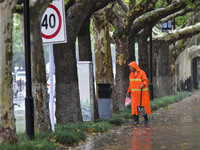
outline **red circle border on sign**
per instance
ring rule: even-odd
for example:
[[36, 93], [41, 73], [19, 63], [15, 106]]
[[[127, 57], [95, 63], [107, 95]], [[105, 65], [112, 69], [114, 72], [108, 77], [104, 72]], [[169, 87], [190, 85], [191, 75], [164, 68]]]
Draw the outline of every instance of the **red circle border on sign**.
[[59, 32], [61, 28], [61, 22], [62, 24], [61, 20], [61, 16], [59, 10], [53, 5], [51, 4], [47, 7], [50, 8], [51, 8], [55, 10], [57, 14], [59, 19], [59, 23], [58, 28], [52, 35], [46, 35], [42, 33], [42, 37], [46, 39], [51, 39], [55, 37]]

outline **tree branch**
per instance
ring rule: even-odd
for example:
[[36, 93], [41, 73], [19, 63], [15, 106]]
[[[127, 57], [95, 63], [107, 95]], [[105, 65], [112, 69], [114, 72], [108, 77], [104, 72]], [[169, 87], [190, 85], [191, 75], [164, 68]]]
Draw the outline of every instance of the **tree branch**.
[[[96, 11], [97, 11], [108, 5], [108, 4], [116, 1], [117, 0], [107, 0], [101, 1], [103, 0], [97, 0], [97, 2], [95, 4], [95, 11], [93, 13]], [[95, 0], [90, 0], [93, 1]], [[91, 13], [91, 15], [92, 15], [92, 14]]]
[[13, 10], [14, 13], [23, 14], [23, 6], [21, 5], [16, 4], [14, 11]]
[[65, 11], [69, 9], [70, 7], [76, 3], [76, 0], [69, 0], [65, 5]]
[[125, 0], [117, 0], [117, 2], [126, 13], [129, 11], [129, 7], [128, 6], [124, 1]]
[[153, 34], [156, 35], [162, 34], [164, 33], [160, 30], [159, 30], [155, 25], [152, 29]]
[[[190, 47], [190, 46], [195, 44], [196, 41], [194, 36], [189, 39], [182, 39], [176, 42], [175, 41], [175, 45], [169, 49], [171, 50], [169, 51], [173, 51], [173, 52], [176, 56], [180, 54], [180, 52], [182, 52], [186, 47]], [[185, 23], [187, 26], [194, 25], [195, 22], [197, 22], [200, 15], [200, 11], [192, 15], [190, 19]], [[179, 29], [181, 29], [180, 27]], [[178, 31], [178, 28], [177, 29]]]
[[136, 34], [148, 24], [152, 26], [152, 27], [161, 19], [169, 15], [178, 11], [183, 8], [185, 8], [187, 4], [186, 3], [185, 1], [179, 1], [177, 2], [177, 1], [168, 6], [164, 8], [157, 9], [150, 12], [146, 13], [143, 15], [137, 18], [133, 23], [131, 27], [131, 34]]
[[[68, 18], [72, 18], [68, 20], [71, 20], [73, 24], [76, 24], [72, 21], [75, 21], [77, 25], [76, 30], [77, 28], [76, 33], [78, 33], [79, 32], [82, 26], [85, 22], [86, 21], [91, 18], [92, 14], [97, 11], [103, 8], [109, 4], [111, 2], [115, 0], [83, 0], [85, 1], [77, 2], [68, 9], [66, 15], [66, 19]], [[76, 22], [75, 20], [74, 18], [76, 18]]]
[[170, 4], [172, 3], [172, 0], [167, 0], [167, 3]]
[[110, 6], [109, 4], [105, 10], [108, 15], [107, 20], [108, 18], [108, 20], [112, 25], [115, 29], [122, 28], [123, 24], [124, 24], [123, 20], [119, 17], [119, 14], [118, 16], [114, 10], [113, 12], [113, 8], [115, 4], [110, 4]]
[[32, 7], [33, 9], [36, 8], [38, 9], [39, 7], [40, 9], [39, 8], [40, 12], [41, 17], [40, 15], [41, 18], [43, 14], [49, 5], [53, 0], [40, 0], [36, 1], [34, 6]]
[[196, 23], [198, 24], [187, 27], [184, 27], [186, 28], [176, 30], [170, 31], [167, 33], [155, 36], [154, 36], [153, 40], [155, 41], [153, 42], [165, 42], [169, 44], [173, 43], [181, 39], [184, 39], [195, 35], [199, 33], [200, 33], [200, 23]]
[[194, 45], [189, 48], [190, 52], [189, 57], [190, 55], [191, 60], [192, 59], [198, 56], [199, 58], [200, 56], [200, 46]]
[[160, 20], [159, 23], [163, 23], [168, 21], [169, 20], [179, 16], [185, 15], [187, 13], [192, 11], [194, 9], [190, 8], [186, 7], [186, 8], [178, 12], [175, 12], [175, 13], [168, 16]]
[[196, 6], [196, 8], [193, 8], [187, 7], [180, 11], [170, 15], [165, 18], [161, 19], [162, 20], [158, 23], [162, 23], [167, 22], [167, 21], [176, 17], [184, 15], [189, 12], [194, 11], [198, 11], [200, 8], [200, 3], [197, 3]]
[[24, 1], [25, 0], [18, 0], [17, 4], [22, 4]]
[[137, 4], [132, 8], [127, 16], [126, 20], [125, 21], [125, 25], [124, 29], [127, 33], [129, 31], [134, 20], [141, 15], [152, 10], [155, 6], [155, 5], [158, 0], [142, 0], [141, 2]]
[[134, 0], [130, 0], [129, 5], [129, 10], [133, 8], [136, 4], [136, 1]]

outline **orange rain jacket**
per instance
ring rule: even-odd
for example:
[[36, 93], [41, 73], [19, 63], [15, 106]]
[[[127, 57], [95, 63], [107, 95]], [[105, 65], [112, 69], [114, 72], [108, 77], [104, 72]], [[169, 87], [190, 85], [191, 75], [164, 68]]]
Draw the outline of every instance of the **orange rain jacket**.
[[138, 115], [137, 108], [137, 106], [140, 106], [140, 101], [141, 89], [140, 85], [143, 84], [144, 84], [144, 86], [142, 90], [142, 105], [143, 107], [144, 105], [146, 114], [151, 113], [150, 102], [149, 98], [148, 85], [149, 82], [144, 71], [140, 69], [135, 61], [133, 61], [128, 65], [136, 69], [135, 75], [133, 72], [130, 73], [129, 78], [129, 84], [130, 82], [129, 88], [127, 92], [130, 93], [131, 91], [131, 104], [132, 114], [134, 115]]

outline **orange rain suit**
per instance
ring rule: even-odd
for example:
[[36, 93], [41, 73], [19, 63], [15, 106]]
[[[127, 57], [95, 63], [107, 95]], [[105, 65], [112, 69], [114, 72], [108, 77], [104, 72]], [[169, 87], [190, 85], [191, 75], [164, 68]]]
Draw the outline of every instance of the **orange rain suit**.
[[146, 114], [147, 114], [151, 113], [150, 102], [149, 98], [148, 85], [149, 82], [144, 71], [140, 69], [135, 61], [133, 61], [128, 65], [136, 69], [135, 75], [133, 72], [130, 73], [129, 78], [129, 84], [130, 82], [129, 88], [127, 92], [130, 93], [131, 91], [131, 105], [132, 115], [138, 115], [137, 106], [140, 106], [140, 101], [141, 89], [140, 85], [143, 84], [144, 84], [144, 86], [142, 90], [142, 105], [143, 107], [144, 105]]

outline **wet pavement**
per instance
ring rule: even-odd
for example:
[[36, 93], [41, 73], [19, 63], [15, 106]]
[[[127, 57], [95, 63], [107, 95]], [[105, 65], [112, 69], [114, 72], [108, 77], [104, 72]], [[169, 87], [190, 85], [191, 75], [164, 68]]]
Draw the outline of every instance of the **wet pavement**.
[[[19, 132], [25, 132], [25, 96], [26, 94], [24, 89], [23, 91], [18, 93], [17, 96], [18, 97], [13, 97], [13, 103], [15, 104], [14, 107], [14, 112], [16, 120], [16, 131]], [[82, 111], [83, 120], [86, 121], [90, 121], [91, 117], [90, 119], [90, 109], [87, 107], [81, 107]], [[54, 120], [56, 124], [56, 118], [54, 114]], [[54, 111], [55, 109], [55, 102], [54, 104]]]
[[15, 104], [14, 107], [14, 112], [16, 120], [16, 131], [19, 132], [25, 132], [25, 92], [19, 92], [16, 99], [14, 96], [13, 103]]
[[112, 130], [107, 133], [103, 134], [97, 134], [93, 136], [88, 136], [87, 140], [79, 144], [79, 146], [72, 147], [72, 149], [99, 150], [117, 150], [115, 149], [122, 150], [159, 150], [163, 149], [170, 150], [200, 150], [200, 90], [195, 92], [189, 97], [177, 103], [169, 105], [156, 111], [149, 115], [149, 124], [144, 126], [144, 122], [143, 118], [140, 118], [140, 126], [133, 126], [129, 124], [124, 125], [116, 130]]

